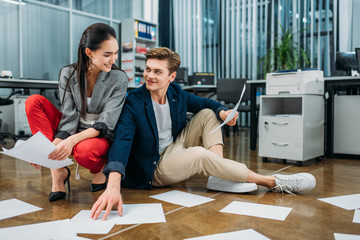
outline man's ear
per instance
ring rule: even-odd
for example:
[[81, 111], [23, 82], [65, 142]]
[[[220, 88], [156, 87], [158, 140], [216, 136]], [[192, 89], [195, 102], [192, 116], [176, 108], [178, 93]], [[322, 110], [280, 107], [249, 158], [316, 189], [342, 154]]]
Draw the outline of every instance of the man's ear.
[[92, 51], [88, 48], [85, 49], [85, 54], [90, 58], [94, 57], [93, 56], [93, 51]]
[[170, 76], [170, 82], [173, 82], [176, 76], [177, 72], [175, 70]]

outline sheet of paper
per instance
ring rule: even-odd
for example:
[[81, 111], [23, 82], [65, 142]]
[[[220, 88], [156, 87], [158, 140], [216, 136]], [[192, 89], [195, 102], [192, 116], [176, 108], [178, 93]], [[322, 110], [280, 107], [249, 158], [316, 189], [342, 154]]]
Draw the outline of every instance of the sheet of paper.
[[185, 239], [186, 240], [229, 240], [242, 239], [261, 240], [270, 240], [270, 239], [266, 237], [252, 229], [246, 229], [248, 230], [234, 231], [235, 232], [222, 233], [210, 235], [198, 237]]
[[4, 200], [0, 201], [0, 220], [1, 220], [24, 214], [41, 210], [43, 209], [36, 206], [30, 204], [14, 198], [12, 199]]
[[123, 215], [121, 218], [116, 210], [110, 212], [108, 218], [104, 221], [100, 220], [106, 211], [102, 211], [102, 212], [97, 220], [90, 219], [91, 210], [82, 210], [71, 219], [74, 228], [77, 233], [96, 234], [106, 234], [112, 229], [115, 224], [119, 225], [126, 224], [132, 224], [153, 223], [166, 222], [165, 216], [162, 207], [161, 203], [157, 203], [153, 204], [123, 204]]
[[334, 205], [338, 207], [343, 208], [347, 210], [353, 210], [359, 208], [360, 208], [360, 194], [352, 194], [348, 195], [340, 196], [325, 198], [321, 198], [317, 200], [319, 200]]
[[124, 216], [117, 218], [116, 223], [117, 225], [128, 224], [151, 223], [155, 223], [166, 222], [166, 221], [163, 209], [161, 203], [152, 203], [150, 204], [124, 204], [123, 207], [123, 215]]
[[40, 132], [38, 132], [27, 140], [19, 145], [9, 150], [2, 152], [3, 154], [11, 156], [24, 161], [40, 165], [46, 167], [54, 169], [61, 168], [73, 164], [72, 160], [68, 158], [61, 161], [48, 159], [48, 155], [56, 148], [54, 144], [49, 140]]
[[77, 236], [76, 232], [75, 232], [71, 223], [70, 218], [65, 220], [61, 220], [41, 223], [25, 225], [5, 228], [0, 228], [0, 235], [2, 240], [26, 239], [27, 240], [42, 240], [55, 239], [60, 236], [66, 235], [73, 236]]
[[115, 224], [116, 220], [119, 216], [117, 211], [111, 211], [108, 217], [105, 221], [101, 220], [102, 216], [104, 215], [105, 211], [104, 212], [103, 210], [98, 219], [94, 220], [90, 217], [91, 210], [81, 210], [79, 213], [74, 216], [71, 220], [72, 225], [76, 232], [76, 233], [91, 234], [106, 234], [112, 229]]
[[293, 208], [268, 205], [260, 204], [244, 202], [236, 201], [234, 201], [220, 211], [221, 212], [231, 213], [235, 214], [251, 216], [271, 219], [284, 221], [292, 209]]
[[210, 134], [214, 133], [216, 131], [233, 119], [237, 112], [237, 110], [240, 104], [242, 99], [245, 92], [246, 87], [246, 83], [245, 83], [239, 100], [235, 106], [225, 120], [222, 124], [210, 132]]
[[356, 209], [354, 213], [353, 222], [354, 223], [360, 223], [360, 209]]
[[90, 240], [92, 239], [82, 237], [67, 235], [63, 235], [61, 236], [60, 236], [56, 238], [52, 239], [55, 240]]
[[171, 203], [187, 207], [191, 207], [209, 202], [214, 200], [214, 199], [198, 195], [180, 191], [176, 190], [175, 190], [155, 195], [149, 197], [153, 198]]
[[335, 233], [334, 234], [335, 240], [360, 240], [360, 235], [347, 234]]

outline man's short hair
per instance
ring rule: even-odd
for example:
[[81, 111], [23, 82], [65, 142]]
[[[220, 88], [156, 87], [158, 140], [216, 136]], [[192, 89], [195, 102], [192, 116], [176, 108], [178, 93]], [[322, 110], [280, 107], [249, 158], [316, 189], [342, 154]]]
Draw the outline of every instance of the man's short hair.
[[160, 60], [167, 59], [168, 61], [168, 63], [169, 75], [177, 71], [181, 63], [180, 57], [179, 56], [176, 52], [169, 49], [169, 48], [164, 47], [160, 47], [158, 48], [153, 48], [146, 52], [145, 57], [146, 55], [146, 60], [153, 58], [159, 59]]

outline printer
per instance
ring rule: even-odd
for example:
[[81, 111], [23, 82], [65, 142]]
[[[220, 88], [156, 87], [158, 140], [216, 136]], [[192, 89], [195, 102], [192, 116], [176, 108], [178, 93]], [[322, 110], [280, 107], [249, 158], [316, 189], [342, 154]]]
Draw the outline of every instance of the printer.
[[275, 72], [266, 74], [266, 95], [275, 95], [283, 93], [292, 94], [305, 94], [324, 95], [324, 80], [323, 71], [313, 69], [307, 70], [297, 69], [299, 70], [288, 70]]

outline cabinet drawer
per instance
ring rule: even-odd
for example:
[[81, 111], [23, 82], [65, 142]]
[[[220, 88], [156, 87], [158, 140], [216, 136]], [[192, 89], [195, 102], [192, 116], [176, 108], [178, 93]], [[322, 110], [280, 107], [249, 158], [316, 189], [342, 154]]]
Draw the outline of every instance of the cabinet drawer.
[[262, 136], [280, 137], [293, 138], [302, 138], [303, 132], [303, 117], [300, 115], [279, 115], [277, 116], [261, 116], [259, 120], [259, 135]]
[[259, 140], [259, 156], [267, 157], [280, 158], [288, 159], [293, 160], [303, 160], [303, 142], [301, 139], [293, 138], [286, 138], [266, 137], [260, 137]]

